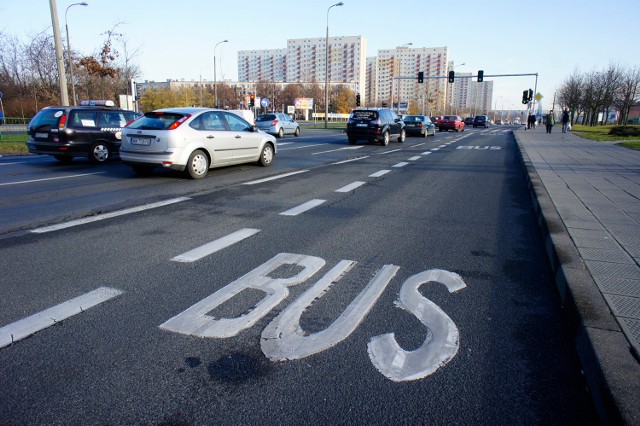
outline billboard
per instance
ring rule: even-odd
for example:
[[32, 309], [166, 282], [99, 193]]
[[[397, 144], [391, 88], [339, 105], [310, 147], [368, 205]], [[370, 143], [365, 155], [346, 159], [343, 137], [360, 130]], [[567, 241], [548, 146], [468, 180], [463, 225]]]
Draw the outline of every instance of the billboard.
[[313, 98], [295, 98], [295, 108], [304, 110], [313, 109]]

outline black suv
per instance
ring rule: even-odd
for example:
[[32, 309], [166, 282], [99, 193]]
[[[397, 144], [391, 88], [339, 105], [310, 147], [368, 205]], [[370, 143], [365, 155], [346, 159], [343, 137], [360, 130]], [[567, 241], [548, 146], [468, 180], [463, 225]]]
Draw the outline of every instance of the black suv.
[[479, 127], [483, 127], [488, 128], [489, 126], [489, 120], [487, 115], [476, 115], [473, 122], [473, 126], [474, 128]]
[[28, 135], [27, 147], [30, 153], [52, 155], [61, 162], [69, 162], [75, 157], [87, 157], [91, 162], [102, 163], [119, 155], [119, 148], [121, 144], [121, 129], [130, 121], [141, 115], [137, 113], [116, 108], [113, 101], [82, 101], [80, 106], [71, 106], [49, 107], [44, 108], [33, 117], [27, 127]]
[[406, 139], [405, 124], [392, 110], [380, 108], [354, 109], [349, 118], [346, 131], [349, 143], [354, 144], [359, 140], [365, 140], [369, 142], [375, 142], [379, 141], [384, 146], [388, 145], [391, 138], [396, 136], [399, 143], [403, 143]]

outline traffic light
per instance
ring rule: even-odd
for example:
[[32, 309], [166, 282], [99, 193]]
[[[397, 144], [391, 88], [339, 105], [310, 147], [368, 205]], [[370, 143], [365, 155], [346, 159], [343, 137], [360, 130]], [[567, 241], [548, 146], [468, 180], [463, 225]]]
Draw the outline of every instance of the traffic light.
[[361, 106], [361, 98], [359, 92], [356, 96], [356, 105], [357, 107]]
[[524, 104], [528, 104], [529, 102], [529, 90], [524, 90], [523, 92], [522, 103]]
[[530, 89], [528, 91], [528, 100], [531, 101], [533, 100], [533, 91], [534, 90]]
[[255, 94], [250, 94], [249, 108], [253, 108], [255, 105]]
[[454, 83], [455, 74], [453, 70], [450, 70], [448, 76], [448, 82], [450, 83]]
[[424, 81], [424, 72], [418, 72], [418, 83], [423, 83]]
[[483, 70], [479, 70], [477, 76], [477, 82], [483, 82], [484, 71]]

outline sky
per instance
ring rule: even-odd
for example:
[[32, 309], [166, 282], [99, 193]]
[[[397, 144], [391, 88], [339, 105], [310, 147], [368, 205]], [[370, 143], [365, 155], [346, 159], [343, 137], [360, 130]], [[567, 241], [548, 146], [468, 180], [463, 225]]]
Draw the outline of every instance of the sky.
[[[640, 0], [539, 0], [533, 1], [499, 0], [470, 1], [394, 0], [343, 0], [344, 6], [330, 8], [329, 17], [329, 36], [363, 36], [367, 43], [367, 57], [377, 55], [378, 50], [390, 49], [410, 43], [413, 48], [447, 46], [450, 60], [456, 65], [455, 71], [476, 73], [482, 69], [486, 75], [505, 74], [538, 74], [536, 86], [536, 76], [484, 78], [494, 81], [493, 108], [498, 109], [522, 109], [522, 91], [531, 88], [543, 96], [541, 103], [543, 109], [551, 108], [555, 92], [572, 73], [604, 70], [612, 63], [625, 67], [640, 66], [640, 57], [635, 46], [640, 38]], [[98, 52], [109, 30], [121, 34], [128, 52], [137, 52], [132, 60], [142, 69], [139, 81], [194, 80], [214, 80], [213, 58], [215, 45], [224, 40], [215, 50], [217, 61], [217, 80], [237, 80], [237, 52], [242, 50], [286, 48], [288, 39], [324, 37], [327, 29], [327, 10], [337, 0], [181, 0], [85, 0], [89, 6], [69, 6], [82, 0], [55, 0], [63, 39], [68, 24], [72, 49], [85, 55]], [[0, 0], [0, 32], [25, 41], [43, 31], [52, 32], [50, 0]], [[113, 47], [122, 52], [123, 44], [116, 40]]]

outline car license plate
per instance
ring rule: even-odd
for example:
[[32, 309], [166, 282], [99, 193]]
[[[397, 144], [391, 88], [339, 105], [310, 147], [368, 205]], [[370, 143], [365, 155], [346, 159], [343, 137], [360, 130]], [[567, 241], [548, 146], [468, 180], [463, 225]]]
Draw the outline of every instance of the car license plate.
[[48, 134], [46, 133], [36, 133], [35, 136], [37, 138], [46, 138], [44, 139], [48, 138]]
[[137, 138], [133, 137], [130, 139], [130, 143], [133, 145], [140, 145], [149, 146], [151, 143], [151, 139], [149, 138]]
[[355, 125], [357, 126], [355, 127], [368, 127], [368, 124], [364, 123], [359, 123]]

